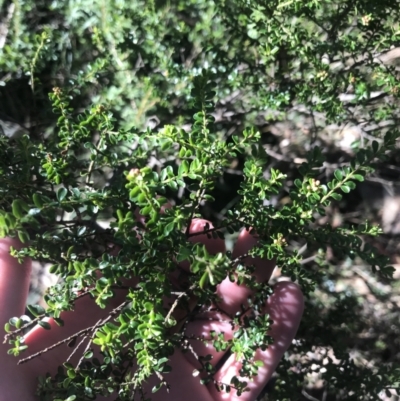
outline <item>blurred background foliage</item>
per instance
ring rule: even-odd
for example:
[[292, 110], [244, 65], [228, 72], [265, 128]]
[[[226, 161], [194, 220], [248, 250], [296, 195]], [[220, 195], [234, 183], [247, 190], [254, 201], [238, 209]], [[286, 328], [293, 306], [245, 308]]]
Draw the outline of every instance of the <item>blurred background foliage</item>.
[[[322, 183], [331, 178], [335, 169], [346, 165], [357, 148], [362, 148], [386, 132], [397, 130], [399, 114], [400, 3], [393, 0], [287, 0], [214, 0], [152, 0], [68, 0], [0, 0], [0, 124], [5, 135], [15, 138], [26, 132], [33, 138], [45, 141], [54, 133], [57, 117], [52, 112], [48, 94], [55, 87], [60, 87], [71, 96], [72, 113], [80, 113], [95, 105], [101, 105], [114, 114], [116, 130], [159, 128], [172, 123], [188, 128], [194, 111], [190, 99], [193, 78], [204, 68], [210, 70], [216, 83], [215, 127], [220, 138], [228, 141], [247, 126], [255, 126], [262, 134], [261, 145], [269, 157], [264, 167], [266, 177], [272, 167], [288, 174], [287, 189], [267, 202], [278, 205], [288, 201], [288, 188], [299, 175], [298, 170], [308, 151], [318, 144], [323, 150], [326, 160], [318, 178]], [[314, 296], [307, 300], [306, 313], [296, 341], [260, 400], [371, 400], [375, 399], [398, 400], [395, 389], [400, 386], [400, 342], [399, 337], [400, 294], [397, 237], [400, 231], [399, 151], [387, 154], [387, 160], [375, 166], [376, 172], [350, 194], [332, 205], [316, 225], [330, 224], [334, 227], [363, 224], [367, 218], [373, 224], [383, 224], [384, 234], [372, 244], [390, 256], [396, 269], [395, 281], [389, 282], [371, 274], [369, 267], [329, 251], [323, 254], [317, 249], [308, 249], [301, 240], [288, 246], [302, 249], [305, 266], [316, 270], [324, 267]], [[215, 187], [215, 202], [203, 205], [203, 215], [217, 223], [236, 200], [245, 157], [236, 159]], [[38, 266], [31, 293], [40, 292], [49, 279]], [[277, 271], [274, 280], [282, 279]]]

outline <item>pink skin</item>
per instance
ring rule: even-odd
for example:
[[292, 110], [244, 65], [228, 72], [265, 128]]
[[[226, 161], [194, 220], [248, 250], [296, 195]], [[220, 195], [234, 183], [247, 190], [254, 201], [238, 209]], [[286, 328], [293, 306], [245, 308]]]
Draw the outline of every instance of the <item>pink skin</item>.
[[[296, 283], [282, 282], [275, 286], [274, 293], [265, 305], [265, 310], [274, 322], [269, 333], [276, 342], [265, 351], [257, 351], [256, 359], [263, 361], [264, 365], [257, 376], [248, 382], [250, 390], [238, 398], [233, 390], [230, 394], [216, 391], [213, 385], [204, 386], [199, 383], [199, 378], [192, 375], [194, 369], [199, 368], [198, 363], [190, 353], [183, 353], [177, 350], [171, 359], [172, 372], [165, 377], [171, 387], [169, 394], [163, 389], [152, 396], [153, 401], [216, 401], [229, 400], [254, 401], [275, 370], [283, 354], [290, 345], [295, 335], [302, 316], [304, 305], [303, 295]], [[42, 355], [23, 365], [17, 365], [17, 358], [6, 355], [7, 345], [0, 344], [0, 401], [18, 400], [25, 401], [33, 401], [38, 399], [34, 395], [38, 376], [54, 371], [71, 354], [71, 348], [62, 346]], [[8, 254], [10, 245], [18, 249], [21, 245], [16, 239], [1, 239], [0, 247], [0, 327], [3, 327], [10, 317], [23, 315], [29, 286], [31, 265], [30, 259], [21, 264]], [[111, 309], [101, 310], [87, 296], [77, 301], [74, 312], [65, 312], [62, 316], [66, 325], [61, 329], [50, 319], [52, 328], [49, 332], [38, 326], [26, 335], [25, 341], [29, 348], [23, 355], [25, 357], [94, 324]], [[226, 280], [218, 286], [217, 292], [221, 299], [220, 307], [228, 313], [234, 313], [251, 293], [249, 289]], [[223, 331], [227, 339], [234, 334], [229, 324], [219, 321], [199, 320], [190, 323], [187, 328], [187, 333], [207, 337], [210, 330]], [[274, 268], [274, 263], [268, 260], [246, 258], [245, 263], [256, 265], [255, 275], [258, 280], [267, 281], [270, 277]], [[237, 375], [241, 365], [232, 354], [216, 374], [216, 379], [228, 383], [233, 375]], [[234, 258], [248, 252], [258, 241], [244, 229], [240, 235], [233, 253]], [[210, 253], [225, 252], [224, 241], [209, 239], [204, 235], [191, 237], [191, 241], [204, 243]], [[218, 353], [211, 347], [194, 340], [191, 344], [199, 355], [213, 354], [212, 364], [216, 364], [224, 354]], [[203, 231], [206, 220], [194, 219], [190, 228], [191, 233]], [[118, 293], [112, 304], [123, 299], [124, 294]], [[156, 378], [148, 383], [150, 388], [159, 382]], [[76, 364], [79, 354], [71, 362]], [[107, 399], [114, 401], [115, 395]]]

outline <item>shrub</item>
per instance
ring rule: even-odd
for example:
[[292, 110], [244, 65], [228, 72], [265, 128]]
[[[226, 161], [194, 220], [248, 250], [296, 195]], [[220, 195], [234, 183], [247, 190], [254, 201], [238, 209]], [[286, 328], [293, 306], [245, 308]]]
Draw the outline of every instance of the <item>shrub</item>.
[[[329, 280], [335, 276], [324, 255], [330, 248], [339, 260], [364, 260], [381, 279], [389, 279], [393, 272], [388, 260], [361, 238], [380, 235], [380, 229], [367, 223], [350, 226], [319, 225], [319, 220], [331, 203], [339, 202], [396, 150], [398, 81], [396, 66], [389, 64], [392, 48], [398, 41], [398, 4], [393, 1], [298, 2], [242, 1], [128, 2], [113, 1], [102, 3], [81, 1], [66, 2], [21, 2], [3, 5], [12, 14], [0, 68], [9, 75], [1, 92], [4, 99], [16, 83], [25, 80], [32, 90], [23, 106], [27, 134], [19, 138], [0, 137], [1, 235], [18, 235], [27, 248], [14, 252], [16, 257], [27, 256], [52, 263], [51, 271], [63, 280], [44, 295], [49, 309], [31, 305], [32, 322], [22, 325], [17, 316], [6, 328], [13, 353], [19, 354], [21, 331], [38, 321], [45, 329], [44, 315], [59, 319], [61, 311], [72, 309], [78, 293], [91, 293], [99, 307], [105, 307], [122, 278], [145, 277], [147, 283], [126, 298], [132, 307], [120, 311], [106, 324], [96, 327], [93, 341], [104, 349], [103, 373], [128, 360], [136, 347], [151, 341], [152, 353], [142, 353], [138, 361], [141, 368], [132, 383], [138, 387], [152, 372], [166, 373], [171, 349], [183, 346], [185, 333], [166, 330], [177, 323], [171, 319], [163, 323], [170, 312], [162, 307], [162, 297], [172, 292], [167, 273], [176, 269], [176, 262], [190, 261], [193, 267], [188, 292], [197, 295], [200, 305], [208, 305], [214, 298], [213, 288], [235, 268], [230, 254], [209, 255], [203, 248], [190, 242], [187, 229], [194, 217], [213, 216], [214, 227], [204, 229], [212, 237], [231, 236], [243, 226], [254, 229], [260, 236], [260, 244], [251, 254], [275, 259], [283, 274], [298, 282], [310, 300], [298, 341], [279, 370], [279, 380], [272, 397], [295, 400], [298, 387], [312, 370], [311, 363], [293, 371], [302, 354], [318, 346], [330, 345], [341, 363], [321, 361], [318, 368], [333, 389], [341, 389], [340, 399], [375, 399], [380, 391], [393, 387], [400, 377], [390, 364], [369, 368], [355, 364], [345, 343], [343, 325], [352, 333], [363, 326], [357, 315], [359, 304], [355, 297], [329, 294], [329, 308], [323, 305], [317, 291], [328, 293]], [[67, 363], [55, 378], [48, 377], [40, 380], [41, 399], [66, 398], [73, 393], [82, 400], [118, 387], [118, 378], [104, 386], [88, 360], [84, 373]], [[303, 161], [298, 167], [274, 168], [264, 146], [271, 137], [258, 131], [266, 124], [287, 119], [310, 124], [310, 136], [294, 134]], [[353, 156], [347, 154], [332, 175], [323, 175], [325, 157], [332, 155], [321, 134], [328, 124], [363, 126], [367, 133], [353, 144]], [[237, 271], [242, 280], [259, 291], [254, 304], [262, 304], [270, 292], [269, 285], [257, 285], [245, 269]], [[253, 370], [251, 347], [244, 352], [247, 370]], [[258, 319], [255, 332], [266, 331], [265, 320]], [[303, 264], [304, 243], [313, 265]], [[121, 353], [122, 334], [130, 345], [126, 353]], [[127, 328], [127, 321], [142, 322], [143, 328]], [[64, 390], [61, 382], [70, 377], [74, 386]], [[146, 228], [135, 216], [137, 210], [146, 218]], [[234, 165], [240, 179], [230, 182]], [[149, 299], [157, 312], [150, 319]], [[323, 311], [316, 325], [315, 311]], [[87, 371], [93, 382], [87, 387]], [[45, 96], [52, 86], [49, 102]], [[167, 202], [173, 206], [162, 212]], [[153, 267], [163, 265], [163, 273]], [[285, 197], [285, 203], [275, 201]]]

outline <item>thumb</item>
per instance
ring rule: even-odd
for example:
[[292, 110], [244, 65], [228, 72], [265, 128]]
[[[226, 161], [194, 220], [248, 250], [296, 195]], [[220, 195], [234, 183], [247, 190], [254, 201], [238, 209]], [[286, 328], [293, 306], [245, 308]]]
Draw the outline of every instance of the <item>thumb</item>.
[[5, 238], [0, 240], [0, 327], [3, 328], [5, 323], [9, 320], [10, 317], [23, 315], [29, 290], [31, 267], [31, 260], [27, 258], [20, 264], [17, 259], [10, 255], [10, 248], [11, 246], [17, 249], [22, 249], [22, 244], [18, 239]]

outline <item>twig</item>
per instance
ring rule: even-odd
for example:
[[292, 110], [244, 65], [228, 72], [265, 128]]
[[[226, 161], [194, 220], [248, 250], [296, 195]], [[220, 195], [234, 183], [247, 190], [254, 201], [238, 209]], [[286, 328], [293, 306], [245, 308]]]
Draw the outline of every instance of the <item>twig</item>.
[[[42, 314], [20, 328], [15, 330], [11, 333], [5, 334], [3, 344], [5, 344], [9, 338], [13, 337], [18, 334], [35, 324], [40, 320], [47, 316], [45, 315], [47, 314]], [[77, 296], [74, 300], [75, 301], [89, 294], [88, 289]]]
[[[56, 343], [51, 346], [41, 350], [33, 354], [26, 358], [19, 360], [18, 363], [19, 364], [25, 363], [32, 359], [45, 353], [57, 347], [78, 337], [82, 335], [95, 330], [95, 329], [100, 327], [106, 323], [125, 306], [131, 301], [125, 301], [110, 312], [108, 316], [104, 319], [99, 321], [93, 326], [82, 330]], [[79, 346], [82, 342], [79, 342], [78, 348]]]
[[[190, 296], [186, 293], [188, 292], [181, 292], [177, 297], [171, 307], [164, 320], [164, 323], [166, 323], [169, 319], [171, 315], [176, 308], [178, 304], [180, 299], [184, 296], [188, 297]], [[189, 289], [189, 291], [193, 291], [195, 289], [196, 285], [193, 284]]]
[[63, 344], [70, 341], [79, 336], [86, 333], [92, 329], [90, 328], [86, 328], [56, 343], [51, 346], [41, 350], [33, 354], [26, 358], [19, 360], [17, 364], [22, 364], [27, 362], [42, 354], [47, 352], [53, 349], [58, 347]]
[[[67, 359], [66, 362], [69, 362], [70, 361], [72, 357], [76, 352], [84, 341], [85, 341], [87, 337], [86, 335], [84, 336], [83, 337], [79, 343], [74, 349]], [[84, 354], [87, 350], [86, 350], [82, 353]], [[90, 342], [89, 343], [90, 345]], [[79, 364], [78, 365], [79, 367]]]

